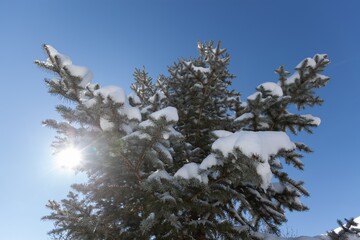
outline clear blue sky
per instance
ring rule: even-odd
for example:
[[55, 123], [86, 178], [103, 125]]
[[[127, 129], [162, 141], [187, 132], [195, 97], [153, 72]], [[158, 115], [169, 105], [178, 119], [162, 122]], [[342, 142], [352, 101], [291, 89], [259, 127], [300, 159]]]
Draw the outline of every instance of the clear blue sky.
[[54, 135], [53, 131], [41, 126], [41, 120], [48, 118], [59, 118], [53, 107], [61, 101], [47, 94], [47, 90], [43, 82], [44, 77], [50, 77], [48, 73], [40, 70], [32, 63], [36, 59], [45, 59], [40, 44], [47, 43], [53, 45], [60, 51], [71, 56], [75, 64], [88, 66], [94, 73], [94, 81], [103, 85], [116, 84], [129, 91], [133, 69], [144, 65], [154, 78], [161, 73], [166, 73], [166, 67], [181, 57], [196, 56], [196, 41], [221, 40], [232, 56], [230, 70], [237, 76], [234, 85], [246, 98], [259, 83], [278, 80], [273, 71], [280, 65], [285, 65], [289, 71], [302, 59], [318, 53], [327, 53], [332, 61], [325, 74], [333, 79], [320, 93], [326, 101], [323, 107], [308, 110], [311, 114], [321, 117], [322, 123], [313, 135], [292, 139], [307, 142], [316, 152], [305, 157], [305, 172], [290, 172], [295, 178], [304, 180], [312, 196], [303, 200], [310, 208], [309, 212], [288, 214], [288, 226], [295, 234], [312, 235], [324, 232], [336, 226], [336, 219], [360, 215], [359, 168], [360, 132], [358, 128], [360, 121], [359, 97], [360, 81], [359, 73], [360, 63], [360, 2], [356, 0], [341, 1], [321, 0], [290, 1], [286, 0], [247, 0], [221, 1], [205, 0], [159, 1], [115, 0], [111, 1], [79, 0], [34, 0], [30, 1], [2, 0], [0, 4], [0, 73], [1, 82], [0, 105], [1, 112], [0, 125], [0, 144], [2, 154], [0, 160], [0, 238], [10, 240], [37, 240], [48, 239], [46, 233], [51, 227], [51, 223], [43, 223], [40, 218], [49, 212], [44, 206], [48, 199], [60, 199], [65, 197], [71, 183], [77, 179], [72, 174], [53, 168], [50, 144]]

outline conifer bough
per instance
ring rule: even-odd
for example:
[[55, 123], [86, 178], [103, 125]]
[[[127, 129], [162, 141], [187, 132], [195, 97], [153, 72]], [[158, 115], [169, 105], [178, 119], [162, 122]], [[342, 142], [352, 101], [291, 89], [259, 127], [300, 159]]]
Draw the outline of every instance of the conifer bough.
[[211, 42], [198, 44], [199, 57], [180, 60], [169, 67], [167, 75], [160, 75], [154, 83], [144, 68], [134, 70], [133, 93], [126, 95], [122, 88], [114, 86], [103, 87], [92, 82], [92, 72], [86, 68], [74, 65], [69, 57], [65, 56], [49, 45], [44, 45], [47, 61], [36, 61], [37, 65], [54, 73], [54, 78], [45, 80], [50, 94], [59, 96], [72, 104], [56, 106], [56, 110], [60, 113], [62, 120], [45, 120], [44, 124], [56, 130], [58, 135], [52, 145], [58, 152], [70, 145], [83, 150], [83, 160], [76, 170], [86, 173], [88, 178], [86, 183], [73, 185], [67, 197], [60, 201], [49, 201], [47, 206], [52, 212], [43, 219], [53, 221], [55, 225], [49, 234], [56, 239], [253, 239], [265, 239], [264, 231], [278, 234], [280, 225], [286, 221], [285, 211], [304, 211], [308, 209], [299, 199], [303, 196], [309, 196], [301, 181], [292, 179], [283, 169], [285, 163], [303, 171], [302, 152], [312, 152], [308, 146], [291, 140], [288, 133], [293, 137], [302, 131], [310, 132], [320, 124], [320, 119], [309, 114], [293, 113], [288, 110], [293, 105], [300, 109], [306, 109], [323, 102], [314, 90], [325, 86], [330, 78], [322, 74], [329, 61], [326, 54], [318, 54], [299, 63], [291, 76], [282, 65], [275, 71], [278, 75], [278, 82], [266, 82], [256, 87], [256, 92], [241, 102], [239, 92], [229, 88], [234, 77], [228, 70], [230, 58], [225, 48]]

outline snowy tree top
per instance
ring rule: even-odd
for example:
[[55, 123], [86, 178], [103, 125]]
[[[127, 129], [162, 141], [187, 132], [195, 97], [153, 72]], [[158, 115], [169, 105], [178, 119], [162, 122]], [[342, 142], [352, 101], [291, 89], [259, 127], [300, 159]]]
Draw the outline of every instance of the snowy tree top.
[[150, 113], [150, 117], [156, 120], [158, 120], [162, 117], [163, 117], [167, 120], [165, 121], [171, 122], [169, 121], [177, 122], [179, 118], [178, 113], [176, 108], [172, 107], [167, 107], [165, 108], [151, 114]]

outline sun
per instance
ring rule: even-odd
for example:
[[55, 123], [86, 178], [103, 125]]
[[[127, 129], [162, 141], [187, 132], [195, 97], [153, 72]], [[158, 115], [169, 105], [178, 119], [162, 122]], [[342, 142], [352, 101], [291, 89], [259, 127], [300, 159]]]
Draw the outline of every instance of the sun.
[[82, 160], [82, 155], [80, 150], [73, 147], [69, 147], [56, 154], [56, 165], [61, 168], [70, 169], [74, 169], [78, 166], [79, 166]]

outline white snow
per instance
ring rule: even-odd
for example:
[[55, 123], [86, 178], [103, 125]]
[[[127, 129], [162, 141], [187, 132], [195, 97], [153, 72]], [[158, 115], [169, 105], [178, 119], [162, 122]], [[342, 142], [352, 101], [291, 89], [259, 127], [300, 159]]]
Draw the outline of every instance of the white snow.
[[257, 88], [257, 89], [261, 89], [262, 88], [266, 91], [270, 92], [270, 95], [274, 96], [281, 97], [283, 96], [283, 92], [281, 87], [277, 84], [272, 82], [267, 82], [260, 84]]
[[92, 99], [81, 99], [82, 103], [88, 108], [89, 108], [96, 104], [96, 99], [94, 98], [90, 98]]
[[121, 124], [119, 128], [119, 129], [123, 130], [126, 134], [130, 134], [134, 131], [133, 130], [132, 126], [125, 124]]
[[210, 68], [199, 67], [193, 66], [192, 67], [194, 71], [199, 71], [203, 73], [207, 73], [210, 72]]
[[232, 134], [226, 137], [220, 138], [213, 143], [212, 148], [214, 150], [220, 150], [226, 158], [236, 148], [240, 150], [249, 157], [253, 155], [257, 155], [263, 160], [267, 160], [271, 155], [275, 155], [280, 149], [291, 150], [295, 149], [295, 144], [291, 142], [288, 136], [285, 132], [270, 131], [262, 132], [243, 131], [239, 131]]
[[153, 127], [156, 125], [150, 120], [144, 120], [146, 121], [142, 121], [138, 126], [142, 128]]
[[[292, 237], [286, 238], [288, 237], [279, 237], [271, 234], [263, 233], [255, 233], [256, 236], [261, 238], [265, 240], [332, 240], [330, 237], [325, 234], [320, 235], [312, 237], [306, 236]], [[346, 235], [346, 239], [349, 240], [359, 240], [360, 238], [360, 236], [356, 236], [355, 234], [349, 233]], [[339, 228], [334, 229], [334, 233], [335, 231], [337, 233], [341, 231], [341, 227], [337, 227]], [[357, 223], [360, 223], [360, 217], [356, 218], [353, 220]]]
[[316, 67], [316, 63], [314, 59], [312, 58], [307, 58], [305, 59], [296, 66], [295, 69], [299, 69], [304, 65], [305, 67], [309, 67], [314, 68]]
[[285, 84], [288, 85], [295, 83], [295, 81], [300, 79], [300, 77], [299, 72], [296, 71], [295, 73], [286, 79]]
[[172, 164], [173, 160], [172, 156], [168, 148], [166, 148], [163, 144], [159, 143], [155, 144], [155, 147], [166, 157], [167, 161], [171, 162]]
[[58, 54], [59, 54], [57, 50], [53, 47], [50, 45], [45, 45], [45, 47], [49, 53], [50, 57], [54, 59], [56, 58], [54, 57]]
[[280, 237], [274, 235], [268, 234], [260, 234], [260, 233], [256, 236], [263, 238], [265, 240], [329, 240], [331, 239], [326, 236], [321, 236], [309, 237], [305, 236], [295, 237], [286, 238]]
[[137, 104], [141, 104], [141, 100], [140, 99], [136, 94], [132, 93], [128, 95], [128, 99], [130, 99], [131, 98], [134, 103]]
[[126, 99], [125, 97], [125, 93], [123, 89], [119, 87], [110, 85], [110, 86], [103, 87], [94, 91], [94, 94], [95, 96], [100, 95], [103, 97], [104, 97], [104, 101], [106, 104], [108, 100], [106, 99], [109, 97], [115, 102], [120, 103], [124, 103]]
[[[104, 98], [103, 103], [107, 103], [109, 97], [114, 102], [123, 104], [122, 106], [119, 110], [119, 114], [123, 115], [127, 115], [128, 119], [133, 119], [139, 121], [141, 121], [141, 114], [140, 110], [136, 107], [133, 107], [130, 105], [123, 89], [119, 87], [110, 85], [96, 90], [93, 92], [95, 96], [101, 96]], [[96, 102], [96, 98], [92, 98], [88, 99], [85, 98], [81, 99], [81, 100], [84, 105], [89, 108], [93, 106]]]
[[250, 119], [254, 117], [254, 114], [252, 113], [245, 113], [243, 114], [234, 120], [237, 121], [242, 121], [248, 119]]
[[302, 115], [300, 116], [306, 118], [306, 119], [311, 121], [311, 124], [313, 124], [317, 126], [319, 126], [321, 122], [321, 119], [318, 117], [313, 116], [310, 114], [304, 114], [306, 115]]
[[[226, 158], [229, 154], [233, 154], [235, 149], [240, 150], [245, 155], [252, 158], [254, 155], [260, 158], [260, 161], [254, 161], [257, 173], [258, 173], [262, 180], [261, 187], [265, 190], [270, 186], [272, 179], [272, 174], [268, 160], [275, 155], [281, 150], [292, 150], [296, 147], [285, 132], [271, 132], [273, 131], [260, 132], [242, 131], [231, 133], [225, 131], [224, 137], [221, 137], [213, 143], [212, 148], [213, 151], [219, 150]], [[216, 165], [222, 165], [223, 163], [218, 160], [214, 154], [211, 154], [205, 158], [200, 165], [195, 163], [190, 163], [186, 164], [176, 172], [174, 176], [179, 176], [186, 179], [195, 178], [202, 182], [207, 183], [209, 178], [204, 174], [199, 174], [199, 170], [206, 170]]]
[[192, 65], [195, 64], [191, 61], [183, 61], [183, 62], [187, 67], [191, 66], [191, 67], [195, 72], [199, 71], [203, 73], [207, 73], [210, 72], [211, 68], [209, 67], [204, 67], [196, 66]]
[[246, 102], [240, 102], [240, 106], [244, 108], [246, 108], [248, 105], [248, 103]]
[[232, 134], [226, 137], [220, 138], [213, 143], [212, 148], [213, 151], [219, 150], [226, 158], [229, 154], [233, 154], [234, 150], [237, 149], [241, 151], [245, 156], [251, 157], [254, 155], [260, 158], [261, 162], [258, 163], [254, 162], [257, 172], [262, 179], [262, 188], [267, 189], [272, 179], [272, 173], [268, 161], [270, 157], [277, 154], [281, 150], [292, 150], [296, 147], [285, 132], [266, 131], [266, 132], [239, 131]]
[[156, 94], [159, 98], [159, 100], [161, 100], [167, 97], [165, 95], [162, 91], [158, 90], [153, 96], [149, 98], [149, 102], [154, 103]]
[[318, 57], [318, 61], [323, 61], [325, 63], [329, 63], [330, 61], [331, 60], [327, 59], [327, 54], [317, 54], [313, 57], [315, 58]]
[[90, 83], [93, 77], [93, 75], [91, 71], [87, 68], [82, 66], [72, 65], [68, 65], [63, 67], [69, 72], [69, 74], [72, 76], [81, 78], [81, 82], [78, 85], [84, 88]]
[[228, 136], [234, 133], [232, 132], [231, 132], [223, 130], [215, 130], [211, 132], [215, 135], [215, 136], [219, 138]]
[[320, 74], [316, 74], [315, 80], [316, 79], [324, 80], [328, 80], [331, 78], [325, 75]]
[[[358, 224], [359, 225], [355, 228], [360, 228], [360, 217], [356, 217], [358, 218], [354, 218], [354, 222]], [[342, 229], [343, 228], [339, 227], [333, 230], [335, 233], [339, 233]], [[349, 218], [348, 220], [350, 220]], [[358, 237], [357, 239], [359, 239]]]
[[166, 192], [164, 193], [160, 195], [159, 195], [162, 202], [166, 202], [168, 201], [176, 203], [176, 199], [172, 196], [171, 195], [169, 192]]
[[141, 115], [140, 111], [137, 107], [133, 107], [126, 101], [123, 106], [122, 109], [119, 110], [119, 113], [122, 114], [126, 115], [129, 119], [134, 119], [138, 121], [141, 121]]
[[256, 165], [256, 170], [259, 175], [260, 176], [262, 180], [261, 186], [266, 192], [266, 190], [269, 186], [271, 184], [273, 175], [271, 171], [270, 165], [269, 165], [268, 161], [264, 161], [263, 163], [258, 163], [257, 167]]
[[51, 79], [50, 81], [55, 83], [58, 84], [59, 84], [61, 80], [56, 78]]
[[195, 163], [187, 163], [176, 172], [174, 176], [176, 177], [179, 176], [186, 179], [195, 178], [199, 178], [197, 179], [201, 180], [201, 178], [199, 175], [199, 165]]
[[134, 132], [133, 132], [128, 135], [124, 136], [122, 139], [126, 141], [129, 139], [133, 138], [134, 137], [138, 137], [140, 139], [146, 139], [151, 140], [152, 137], [149, 134], [138, 131]]
[[201, 175], [199, 174], [200, 166], [199, 164], [195, 163], [187, 163], [182, 167], [175, 173], [174, 177], [180, 177], [185, 179], [189, 179], [193, 178], [197, 179], [201, 182], [205, 183], [206, 184], [208, 183], [208, 179], [207, 175], [203, 174]]
[[100, 126], [103, 131], [104, 129], [104, 131], [113, 129], [114, 125], [114, 124], [107, 120], [108, 119], [100, 118]]
[[165, 170], [158, 170], [152, 173], [152, 174], [148, 176], [148, 180], [155, 179], [153, 180], [158, 180], [163, 179], [172, 180], [172, 176]]
[[261, 96], [262, 95], [261, 92], [256, 92], [247, 97], [247, 100], [252, 100], [252, 101], [256, 99], [259, 95]]
[[165, 117], [166, 121], [170, 121], [177, 122], [179, 118], [178, 116], [177, 109], [173, 107], [167, 107], [163, 109], [162, 109], [151, 114], [150, 113], [150, 117], [156, 120], [158, 120], [162, 117]]
[[216, 158], [214, 154], [211, 154], [207, 156], [202, 162], [199, 167], [199, 169], [206, 170], [212, 167], [213, 166], [219, 165], [223, 165], [223, 163], [219, 160]]
[[168, 126], [167, 128], [167, 132], [164, 132], [162, 135], [162, 136], [164, 139], [168, 139], [171, 136], [178, 138], [181, 138], [182, 137], [181, 133], [177, 132], [172, 126]]
[[45, 47], [49, 53], [49, 57], [52, 58], [53, 61], [57, 60], [58, 66], [59, 64], [60, 69], [64, 69], [72, 76], [81, 78], [81, 82], [78, 85], [84, 88], [90, 83], [93, 77], [93, 75], [91, 71], [87, 68], [82, 66], [73, 65], [71, 59], [67, 56], [58, 52], [55, 48], [50, 45], [45, 45]]
[[57, 53], [55, 57], [57, 57], [55, 58], [59, 60], [58, 61], [60, 68], [63, 68], [64, 66], [71, 65], [72, 63], [71, 59], [67, 56], [63, 54]]

